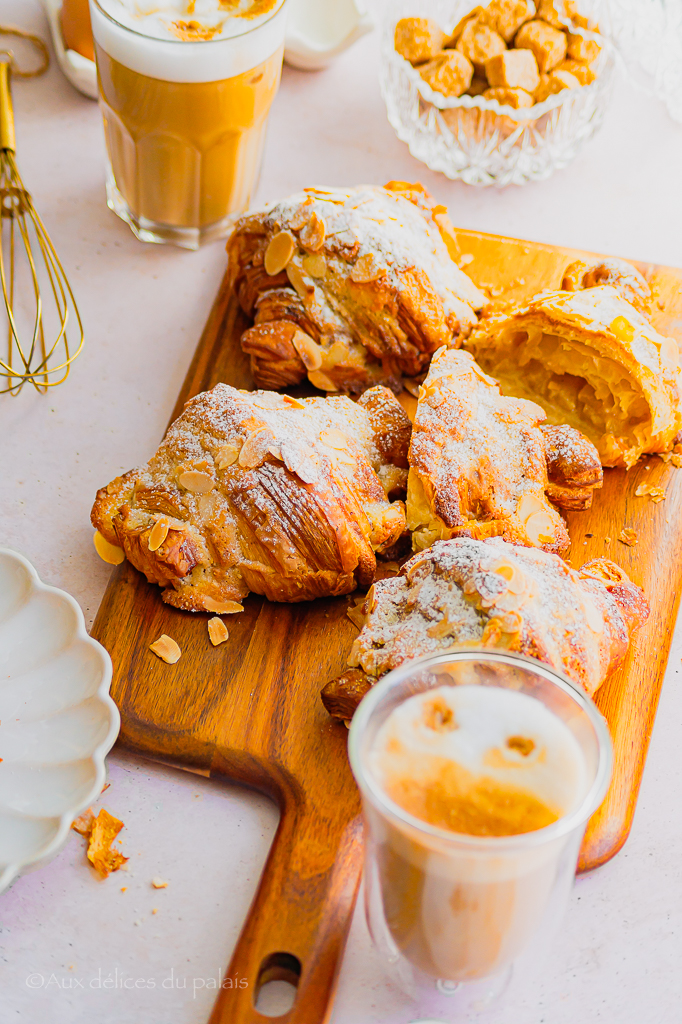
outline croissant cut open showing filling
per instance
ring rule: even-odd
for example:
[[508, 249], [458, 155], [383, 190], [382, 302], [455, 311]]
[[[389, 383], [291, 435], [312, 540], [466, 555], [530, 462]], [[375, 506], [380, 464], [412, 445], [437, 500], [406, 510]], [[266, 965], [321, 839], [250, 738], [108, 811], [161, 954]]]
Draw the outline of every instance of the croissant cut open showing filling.
[[495, 359], [480, 358], [481, 365], [500, 382], [502, 393], [540, 402], [549, 422], [557, 425], [567, 423], [587, 435], [597, 448], [605, 465], [632, 465], [646, 447], [652, 425], [651, 410], [639, 384], [625, 368], [613, 359], [598, 354], [580, 341], [544, 331], [537, 327], [530, 327], [526, 330], [512, 330], [500, 339]]
[[668, 451], [682, 423], [679, 385], [680, 373], [678, 348], [674, 341], [657, 333], [649, 320], [610, 286], [598, 286], [575, 292], [542, 293], [526, 306], [493, 316], [480, 325], [466, 344], [480, 365], [500, 382], [502, 393], [536, 401], [544, 408], [549, 424], [567, 423], [585, 434], [597, 446], [603, 466], [632, 466], [642, 454]]

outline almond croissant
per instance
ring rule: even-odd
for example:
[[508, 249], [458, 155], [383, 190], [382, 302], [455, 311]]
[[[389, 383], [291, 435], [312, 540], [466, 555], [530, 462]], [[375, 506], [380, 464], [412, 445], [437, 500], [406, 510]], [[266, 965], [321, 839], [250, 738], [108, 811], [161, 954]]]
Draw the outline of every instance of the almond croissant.
[[399, 576], [374, 583], [365, 600], [366, 622], [355, 642], [348, 660], [350, 670], [323, 689], [322, 700], [335, 717], [349, 719], [363, 694], [378, 678], [408, 660], [462, 645], [501, 648], [530, 656], [557, 668], [592, 695], [625, 657], [632, 632], [645, 622], [650, 611], [642, 590], [613, 562], [597, 558], [576, 571], [555, 555], [539, 549], [511, 545], [498, 538], [483, 541], [463, 537], [434, 543], [433, 547], [412, 557], [403, 567]]
[[261, 390], [247, 394], [222, 383], [190, 400], [149, 463], [120, 477], [99, 491], [91, 515], [93, 525], [108, 542], [123, 548], [130, 562], [163, 589], [163, 601], [188, 611], [226, 612], [251, 590], [275, 601], [297, 601], [347, 593], [373, 580], [377, 553], [392, 547], [405, 531], [404, 503], [387, 498], [405, 491], [410, 422], [392, 393], [381, 386], [369, 390], [357, 404], [345, 397], [297, 399]]
[[497, 535], [513, 543], [536, 546], [561, 554], [569, 548], [568, 528], [554, 505], [573, 510], [589, 508], [594, 487], [601, 487], [603, 475], [597, 450], [580, 432], [569, 426], [541, 426], [545, 411], [532, 402], [501, 396], [498, 383], [482, 371], [468, 352], [443, 349], [436, 353], [420, 390], [409, 455], [407, 519], [415, 550], [421, 550], [437, 540], [464, 534], [480, 539]]
[[477, 320], [476, 313], [488, 301], [451, 258], [452, 232], [444, 207], [437, 206], [422, 186], [393, 181], [384, 188], [369, 185], [348, 189], [310, 189], [240, 219], [228, 243], [229, 278], [244, 311], [255, 324], [241, 336], [242, 349], [249, 354], [256, 385], [279, 389], [307, 379], [323, 391], [360, 392], [372, 384], [385, 383], [399, 391], [402, 376], [417, 376], [427, 367], [432, 353], [442, 345], [458, 347]]

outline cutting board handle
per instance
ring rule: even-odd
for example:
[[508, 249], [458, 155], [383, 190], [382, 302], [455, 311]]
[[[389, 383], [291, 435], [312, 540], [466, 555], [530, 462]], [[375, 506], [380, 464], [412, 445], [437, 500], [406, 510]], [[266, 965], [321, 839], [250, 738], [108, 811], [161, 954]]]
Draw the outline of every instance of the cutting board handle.
[[297, 986], [296, 998], [290, 1011], [277, 1018], [278, 1024], [324, 1024], [329, 1018], [339, 969], [354, 906], [362, 862], [362, 822], [359, 813], [349, 821], [348, 807], [313, 809], [293, 798], [285, 803], [280, 823], [258, 887], [208, 1024], [264, 1024], [271, 1019], [255, 1010], [259, 987], [271, 980], [286, 980]]

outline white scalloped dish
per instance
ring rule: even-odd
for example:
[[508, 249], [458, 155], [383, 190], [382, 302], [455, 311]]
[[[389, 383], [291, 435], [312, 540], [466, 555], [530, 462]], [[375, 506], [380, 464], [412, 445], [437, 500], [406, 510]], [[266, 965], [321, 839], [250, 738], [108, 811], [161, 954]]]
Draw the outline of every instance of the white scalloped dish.
[[99, 796], [105, 780], [105, 756], [112, 747], [120, 727], [120, 715], [109, 693], [112, 670], [108, 652], [87, 634], [81, 610], [72, 596], [42, 583], [33, 567], [23, 556], [0, 547], [0, 893], [25, 867], [42, 863], [56, 854], [66, 838], [73, 819]]

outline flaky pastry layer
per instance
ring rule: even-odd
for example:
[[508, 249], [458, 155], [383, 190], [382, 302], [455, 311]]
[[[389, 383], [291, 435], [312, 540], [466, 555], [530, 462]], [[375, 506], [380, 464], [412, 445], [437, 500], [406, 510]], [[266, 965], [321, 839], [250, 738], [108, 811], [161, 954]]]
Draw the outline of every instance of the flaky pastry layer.
[[465, 343], [480, 365], [500, 382], [502, 393], [536, 401], [544, 407], [549, 423], [567, 423], [585, 433], [596, 446], [604, 466], [632, 466], [642, 454], [668, 451], [681, 427], [679, 354], [676, 342], [657, 333], [648, 319], [610, 285], [600, 285], [572, 292], [562, 291], [541, 294], [529, 303], [503, 314], [496, 314], [482, 321]]
[[431, 355], [440, 345], [457, 346], [477, 321], [476, 312], [488, 301], [450, 256], [454, 235], [444, 207], [438, 205], [421, 186], [392, 181], [384, 188], [369, 185], [348, 189], [310, 189], [240, 219], [228, 243], [229, 277], [245, 312], [255, 323], [242, 337], [242, 347], [249, 355], [256, 384], [279, 389], [307, 378], [320, 390], [358, 392], [373, 384], [384, 383], [399, 391], [401, 377], [419, 375], [427, 366]]
[[165, 602], [188, 611], [227, 611], [251, 590], [275, 601], [297, 601], [348, 593], [374, 579], [376, 554], [390, 548], [405, 531], [404, 503], [389, 500], [388, 495], [404, 493], [410, 425], [405, 413], [391, 392], [381, 386], [370, 390], [356, 403], [345, 397], [296, 399], [263, 390], [249, 393], [221, 384], [189, 401], [149, 463], [118, 478], [98, 492], [91, 516], [94, 527], [111, 543], [121, 546], [131, 563], [162, 588]]
[[646, 621], [650, 610], [643, 593], [616, 564], [601, 558], [574, 570], [557, 556], [539, 549], [510, 545], [499, 538], [483, 541], [463, 537], [438, 542], [406, 563], [398, 577], [377, 582], [369, 591], [364, 607], [368, 618], [353, 647], [347, 664], [364, 672], [372, 681], [414, 657], [447, 650], [462, 644], [505, 649], [534, 657], [565, 673], [592, 695], [626, 655], [632, 632]]
[[541, 429], [545, 411], [532, 402], [501, 396], [498, 383], [480, 369], [469, 352], [443, 349], [436, 353], [420, 390], [410, 447], [407, 512], [408, 529], [413, 531], [413, 550], [422, 550], [436, 541], [464, 534], [480, 539], [497, 535], [516, 544], [538, 546], [560, 554], [566, 551], [570, 543], [566, 524], [547, 496], [562, 507], [576, 509], [590, 507], [593, 488], [601, 486], [602, 472], [595, 446], [571, 427]]

